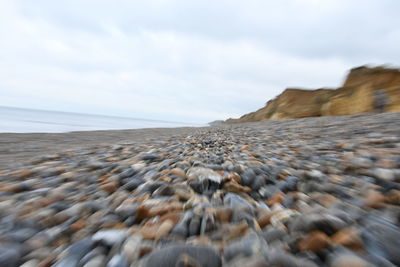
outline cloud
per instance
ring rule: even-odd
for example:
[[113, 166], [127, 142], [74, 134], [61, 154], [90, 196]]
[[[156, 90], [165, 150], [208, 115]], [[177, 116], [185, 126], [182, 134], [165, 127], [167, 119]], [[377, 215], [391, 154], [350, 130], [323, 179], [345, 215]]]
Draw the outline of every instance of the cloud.
[[3, 0], [0, 4], [0, 96], [0, 104], [38, 108], [193, 122], [204, 122], [238, 116], [261, 107], [268, 100], [279, 94], [287, 86], [298, 86], [314, 88], [325, 86], [339, 86], [348, 68], [367, 63], [398, 63], [400, 59], [398, 48], [400, 42], [399, 31], [396, 27], [400, 22], [394, 11], [400, 4], [396, 1], [385, 0], [349, 1], [318, 0], [248, 1], [118, 1], [114, 2], [104, 1], [19, 1]]

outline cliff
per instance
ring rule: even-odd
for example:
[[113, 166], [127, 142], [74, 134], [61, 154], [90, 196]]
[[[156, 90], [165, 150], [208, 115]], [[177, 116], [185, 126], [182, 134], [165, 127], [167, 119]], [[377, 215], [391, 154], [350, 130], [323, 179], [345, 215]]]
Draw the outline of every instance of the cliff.
[[373, 102], [374, 90], [383, 89], [389, 97], [389, 102], [386, 107], [386, 111], [393, 112], [400, 112], [400, 69], [381, 67], [369, 67], [363, 66], [357, 68], [351, 69], [342, 87], [335, 89], [324, 89], [310, 90], [290, 88], [287, 89], [273, 100], [268, 101], [264, 107], [254, 112], [244, 115], [238, 119], [230, 119], [225, 122], [251, 122], [256, 121], [320, 116], [341, 115], [348, 115], [374, 111]]

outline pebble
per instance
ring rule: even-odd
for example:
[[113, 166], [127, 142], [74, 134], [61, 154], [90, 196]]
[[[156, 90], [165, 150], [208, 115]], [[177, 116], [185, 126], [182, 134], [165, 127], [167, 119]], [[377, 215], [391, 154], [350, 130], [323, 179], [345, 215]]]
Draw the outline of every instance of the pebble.
[[251, 232], [245, 236], [240, 240], [232, 243], [224, 248], [224, 259], [228, 262], [232, 260], [237, 257], [249, 257], [256, 254], [260, 253], [267, 248], [267, 244], [265, 240], [259, 236], [255, 232]]
[[299, 242], [298, 247], [300, 251], [310, 251], [317, 252], [329, 246], [330, 240], [328, 236], [324, 233], [319, 231], [315, 231], [310, 233], [304, 238]]
[[217, 267], [222, 266], [221, 260], [218, 254], [215, 250], [210, 247], [202, 246], [178, 245], [172, 245], [160, 249], [154, 252], [149, 255], [144, 266], [147, 267], [156, 267], [160, 266], [169, 267], [175, 267], [177, 263], [182, 255], [187, 255], [194, 260], [200, 264], [200, 266]]
[[337, 255], [333, 260], [330, 266], [333, 267], [370, 267], [374, 266], [370, 264], [361, 258], [353, 254], [340, 254], [342, 255]]
[[359, 251], [363, 249], [363, 244], [359, 231], [355, 228], [345, 228], [337, 232], [331, 237], [331, 241], [335, 244], [337, 244], [346, 247], [355, 251]]
[[102, 266], [106, 260], [106, 256], [102, 255], [99, 255], [93, 258], [85, 264], [84, 263], [83, 267], [95, 267]]
[[12, 244], [0, 244], [0, 263], [4, 266], [16, 267], [20, 265], [21, 260], [22, 256], [22, 250], [18, 245]]
[[367, 207], [379, 209], [383, 207], [384, 205], [385, 200], [385, 196], [379, 192], [373, 190], [369, 190], [371, 191], [368, 191], [364, 201], [364, 205]]
[[93, 242], [100, 242], [110, 247], [116, 244], [118, 244], [122, 242], [127, 236], [127, 232], [124, 230], [104, 230], [96, 232], [92, 237]]
[[0, 172], [0, 266], [11, 266], [192, 266], [373, 266], [400, 266], [399, 252], [400, 196], [400, 123], [398, 113], [313, 118], [229, 125], [192, 129], [189, 136], [178, 130], [174, 138], [150, 138], [142, 143], [128, 142], [112, 145], [101, 145], [38, 157], [28, 162], [11, 165]]

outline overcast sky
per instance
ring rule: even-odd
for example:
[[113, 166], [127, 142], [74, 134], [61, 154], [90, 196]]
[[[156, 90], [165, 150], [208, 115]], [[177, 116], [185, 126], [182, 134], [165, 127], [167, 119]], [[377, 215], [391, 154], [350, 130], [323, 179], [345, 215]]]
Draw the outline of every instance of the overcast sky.
[[98, 0], [0, 0], [0, 105], [55, 110], [201, 123], [240, 116], [263, 106], [265, 102], [279, 94], [287, 87], [299, 87], [314, 88], [339, 86], [350, 68], [365, 64], [389, 64], [398, 66], [400, 62], [400, 0], [394, 0], [220, 0], [209, 1], [205, 0], [149, 0], [143, 1], [121, 0], [108, 1]]

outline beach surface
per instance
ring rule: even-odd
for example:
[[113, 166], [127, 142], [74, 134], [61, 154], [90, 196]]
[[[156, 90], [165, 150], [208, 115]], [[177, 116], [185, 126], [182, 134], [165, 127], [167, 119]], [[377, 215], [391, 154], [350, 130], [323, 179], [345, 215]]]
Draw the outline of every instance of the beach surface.
[[324, 117], [225, 125], [209, 127], [77, 132], [53, 134], [0, 134], [0, 266], [142, 266], [146, 267], [161, 266], [352, 266], [400, 266], [400, 113], [387, 113], [335, 117]]
[[143, 129], [121, 130], [82, 131], [63, 133], [0, 133], [0, 169], [5, 169], [11, 165], [15, 166], [20, 165], [36, 156], [41, 156], [68, 150], [81, 149], [99, 146], [118, 144], [140, 144], [149, 143], [181, 137], [197, 133], [206, 127], [182, 127], [180, 128], [151, 128]]

